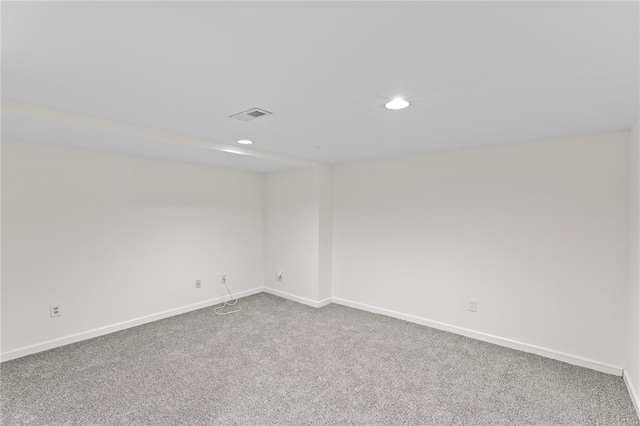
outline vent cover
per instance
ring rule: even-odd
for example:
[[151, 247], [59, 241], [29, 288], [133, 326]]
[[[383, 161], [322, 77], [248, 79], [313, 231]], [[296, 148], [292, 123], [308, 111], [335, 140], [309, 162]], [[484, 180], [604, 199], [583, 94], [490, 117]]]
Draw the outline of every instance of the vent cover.
[[238, 113], [232, 115], [229, 117], [246, 122], [273, 114], [271, 112], [258, 108], [253, 108], [248, 110]]

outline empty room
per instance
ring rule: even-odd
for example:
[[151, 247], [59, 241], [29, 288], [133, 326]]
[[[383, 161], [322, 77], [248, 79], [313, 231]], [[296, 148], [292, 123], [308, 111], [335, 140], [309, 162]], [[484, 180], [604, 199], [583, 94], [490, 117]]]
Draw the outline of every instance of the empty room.
[[0, 421], [1, 425], [593, 425], [640, 426], [640, 2], [636, 1], [386, 1], [220, 1], [1, 1], [1, 150]]

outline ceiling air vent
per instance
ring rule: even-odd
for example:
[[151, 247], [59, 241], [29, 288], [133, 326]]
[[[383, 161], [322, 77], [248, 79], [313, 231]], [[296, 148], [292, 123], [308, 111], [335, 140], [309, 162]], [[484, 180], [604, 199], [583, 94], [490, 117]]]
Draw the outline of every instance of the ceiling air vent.
[[231, 115], [230, 117], [238, 120], [246, 122], [259, 118], [267, 116], [272, 114], [271, 112], [258, 108], [253, 108], [248, 110], [238, 113]]

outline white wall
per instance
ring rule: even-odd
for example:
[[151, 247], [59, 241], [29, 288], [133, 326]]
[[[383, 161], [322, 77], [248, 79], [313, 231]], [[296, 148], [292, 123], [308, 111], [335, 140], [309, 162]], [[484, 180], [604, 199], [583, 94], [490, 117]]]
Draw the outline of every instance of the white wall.
[[[624, 367], [628, 268], [628, 159], [629, 133], [616, 133], [371, 162], [333, 165], [333, 297], [382, 308], [506, 338], [620, 367]], [[467, 312], [467, 299], [478, 300], [478, 313]]]
[[[629, 248], [638, 248], [637, 214], [629, 219], [629, 192], [637, 213], [637, 190], [629, 187], [629, 132], [371, 162], [346, 164], [263, 175], [4, 141], [2, 160], [3, 233], [2, 304], [2, 352], [215, 298], [222, 294], [218, 276], [226, 272], [235, 291], [265, 286], [314, 302], [332, 296], [528, 343], [627, 369], [631, 380], [638, 381], [638, 263], [628, 265]], [[632, 135], [635, 162], [631, 169], [638, 185], [638, 125]], [[50, 320], [48, 309], [50, 303], [62, 303], [64, 316]], [[467, 298], [478, 299], [479, 311], [474, 314], [466, 310]], [[195, 279], [203, 279], [203, 289], [194, 290]], [[275, 280], [277, 270], [284, 270], [283, 282]], [[628, 239], [629, 223], [636, 238]]]
[[[219, 297], [223, 291], [219, 275], [226, 273], [233, 290], [241, 291], [263, 286], [263, 178], [261, 174], [218, 169], [68, 149], [3, 141], [2, 148], [2, 353], [45, 341]], [[51, 303], [63, 304], [63, 316], [53, 319], [48, 316]], [[202, 289], [195, 290], [195, 279], [202, 279]]]
[[639, 121], [630, 132], [630, 250], [630, 274], [628, 304], [628, 341], [626, 357], [625, 374], [633, 389], [635, 401], [640, 411], [640, 367], [640, 249], [640, 146]]
[[318, 298], [319, 302], [332, 296], [332, 257], [333, 233], [332, 224], [333, 220], [332, 203], [332, 177], [331, 166], [322, 166], [318, 168], [319, 192], [319, 254], [319, 265]]
[[[268, 289], [286, 293], [275, 293], [286, 296], [294, 296], [295, 300], [315, 306], [320, 302], [327, 303], [331, 298], [332, 262], [332, 231], [331, 166], [322, 166], [294, 171], [271, 173], [265, 175], [265, 285]], [[284, 272], [282, 282], [275, 279], [278, 271]]]
[[[319, 257], [319, 199], [318, 168], [310, 168], [296, 171], [269, 173], [265, 177], [265, 264], [264, 286], [313, 301], [318, 301]], [[279, 270], [283, 271], [283, 281], [276, 280], [276, 275]]]

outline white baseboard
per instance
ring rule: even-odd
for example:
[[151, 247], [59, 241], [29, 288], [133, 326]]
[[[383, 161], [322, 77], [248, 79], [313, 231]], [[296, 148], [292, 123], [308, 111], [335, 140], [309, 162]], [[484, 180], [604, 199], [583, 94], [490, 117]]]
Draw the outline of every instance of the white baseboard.
[[[212, 306], [221, 303], [223, 297], [219, 297], [190, 305], [177, 308], [118, 323], [79, 333], [8, 351], [0, 354], [0, 360], [3, 362], [73, 343], [112, 333], [118, 331], [163, 319], [184, 313]], [[235, 297], [240, 298], [263, 292], [263, 288], [260, 287], [233, 294]]]
[[638, 416], [640, 419], [640, 398], [638, 392], [635, 388], [631, 380], [628, 375], [627, 370], [623, 370], [623, 376], [624, 380], [629, 392], [632, 401], [636, 410]]
[[539, 355], [571, 364], [588, 368], [613, 375], [622, 376], [624, 368], [577, 356], [517, 341], [448, 324], [390, 310], [376, 307], [339, 298], [333, 297], [332, 300], [334, 303], [370, 312], [384, 315], [461, 335], [505, 347]]
[[331, 297], [324, 299], [317, 302], [318, 304], [318, 308], [325, 306], [332, 303], [332, 297]]
[[[239, 298], [245, 297], [265, 291], [264, 292], [318, 308], [334, 303], [411, 322], [450, 332], [483, 341], [522, 351], [536, 354], [549, 358], [588, 368], [606, 373], [624, 377], [626, 383], [635, 406], [640, 415], [640, 402], [637, 391], [623, 372], [623, 368], [593, 360], [485, 333], [390, 310], [335, 297], [316, 301], [267, 287], [259, 287], [234, 294]], [[197, 303], [95, 329], [21, 348], [6, 352], [0, 354], [0, 360], [3, 362], [84, 340], [89, 339], [177, 315], [211, 306], [220, 303], [222, 298], [216, 298]]]
[[316, 301], [279, 290], [274, 289], [272, 288], [264, 287], [264, 292], [287, 299], [310, 306], [317, 308], [330, 304], [332, 302], [332, 298], [327, 298], [320, 301]]

